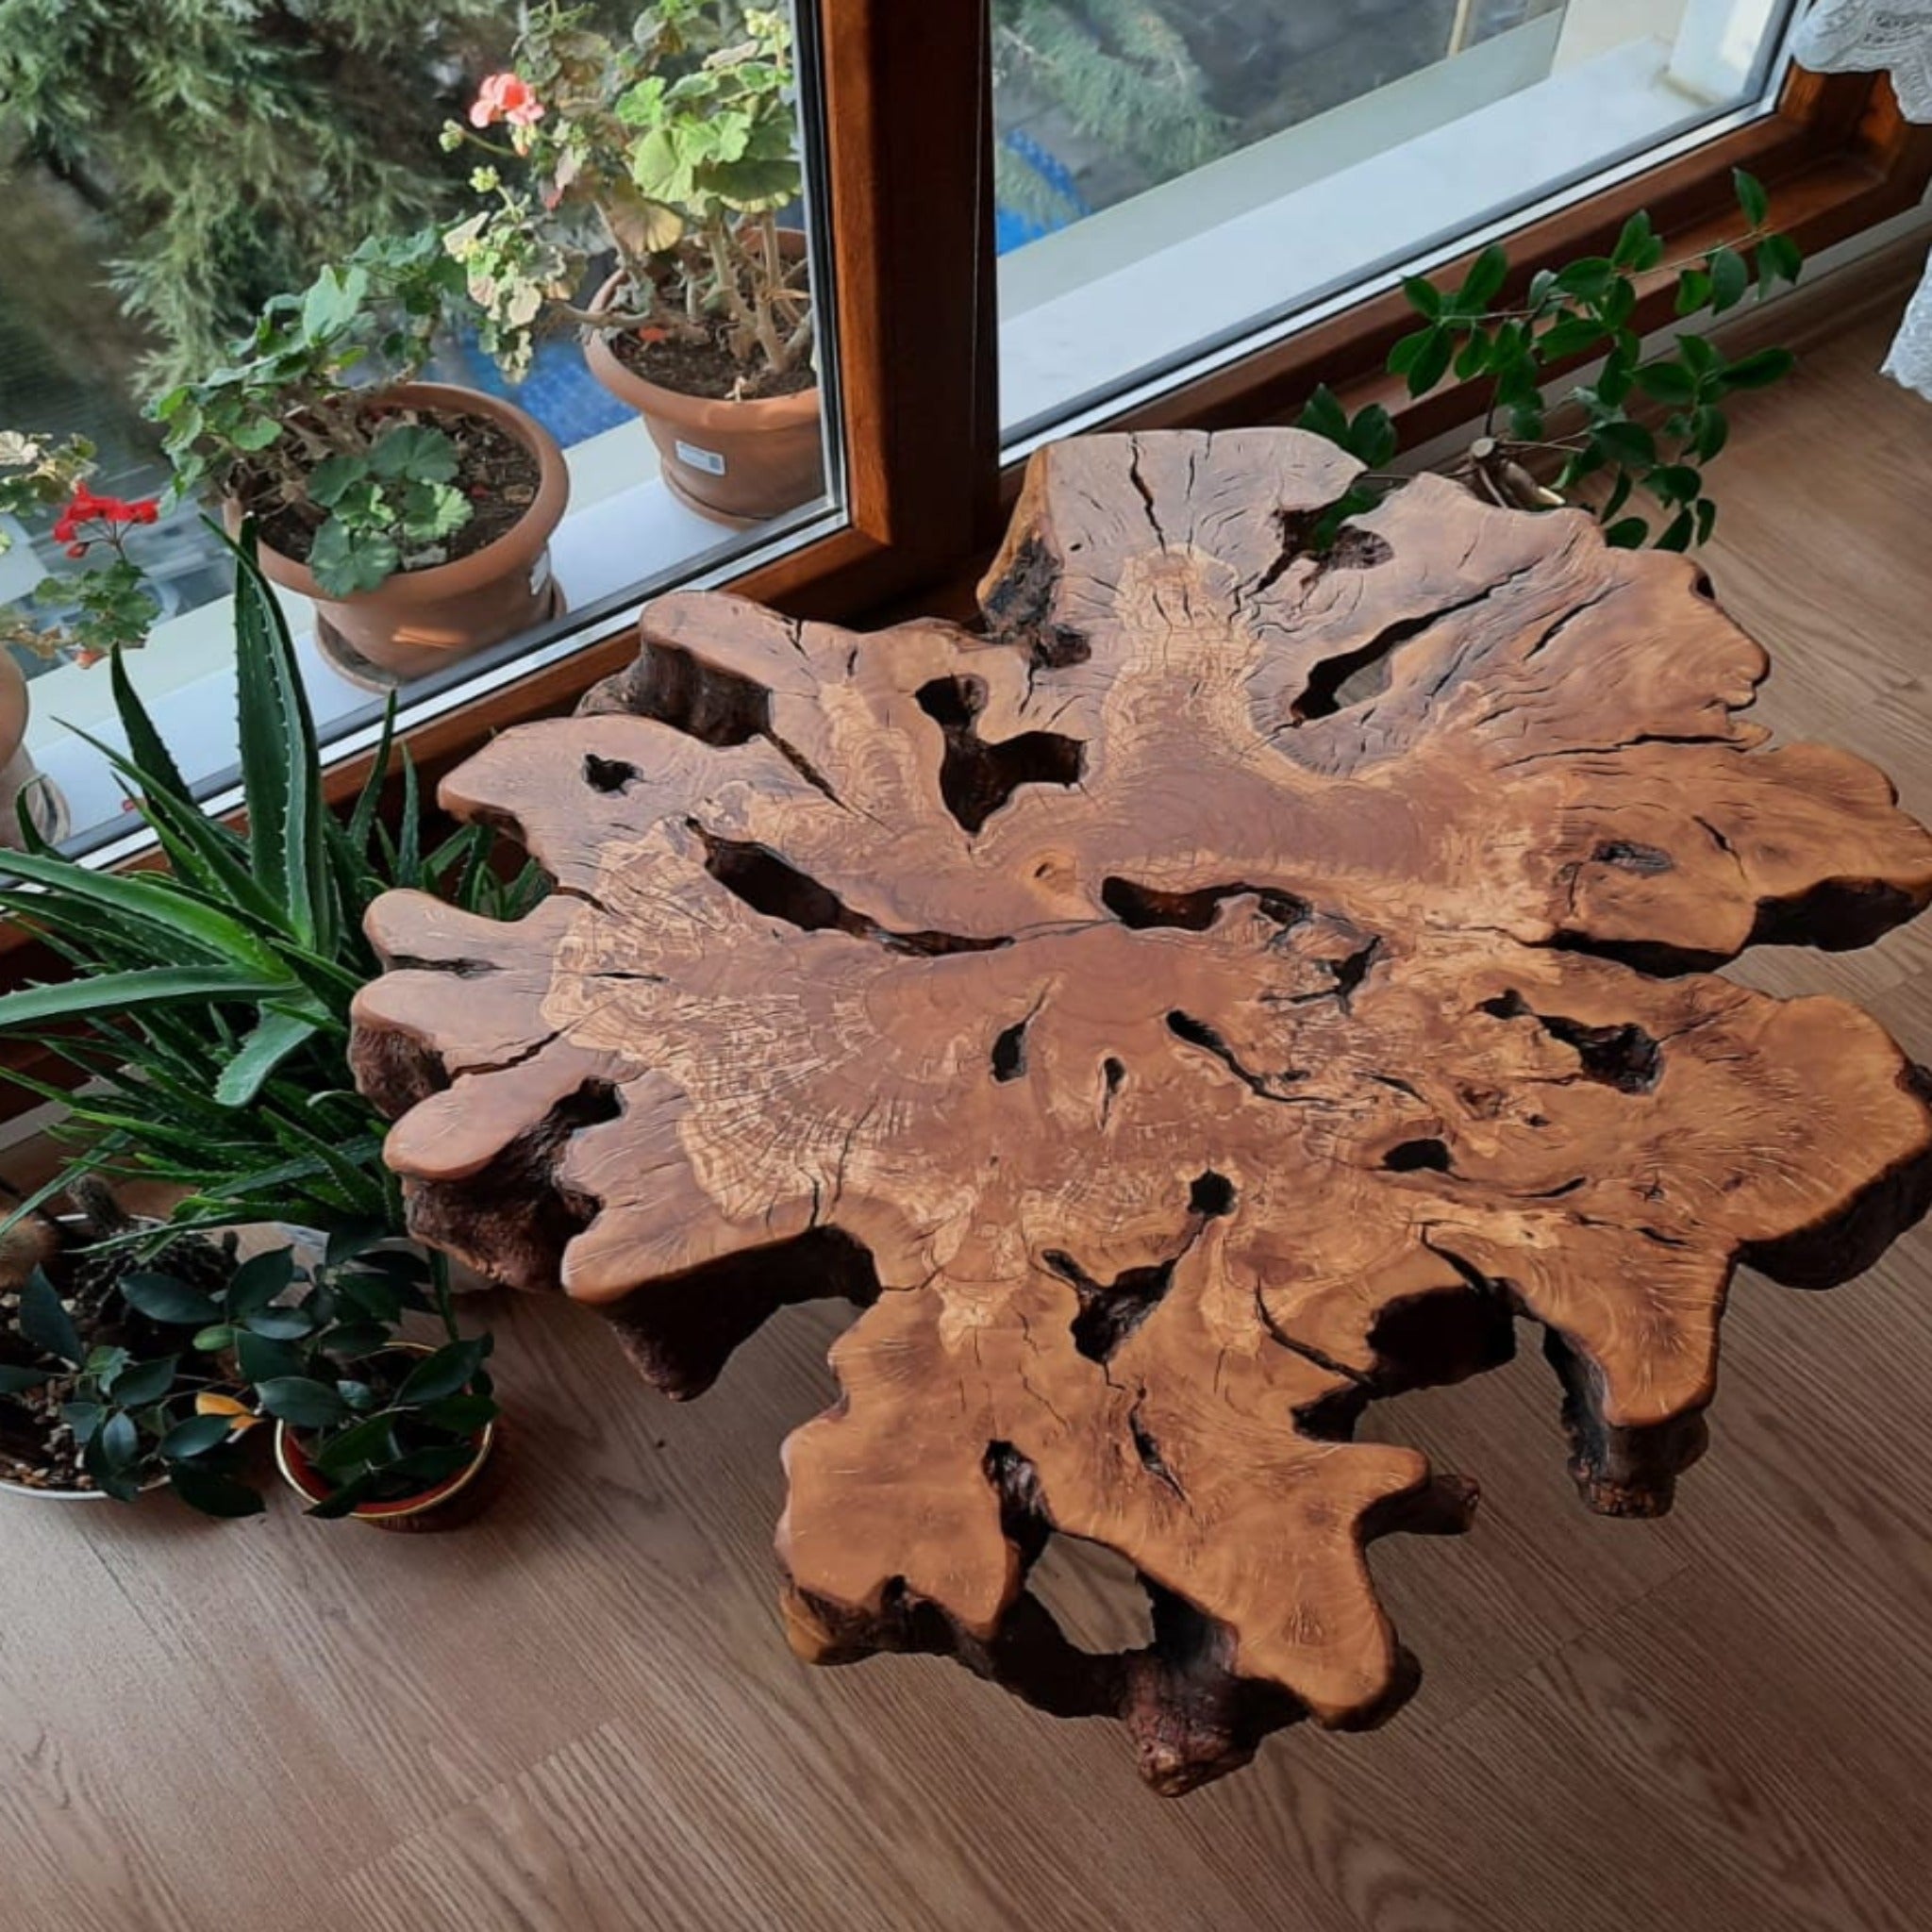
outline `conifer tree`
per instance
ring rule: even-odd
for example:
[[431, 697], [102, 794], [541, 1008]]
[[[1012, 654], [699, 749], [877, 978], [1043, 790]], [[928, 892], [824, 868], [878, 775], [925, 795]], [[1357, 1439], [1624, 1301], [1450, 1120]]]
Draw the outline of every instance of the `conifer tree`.
[[269, 294], [308, 284], [319, 265], [372, 235], [406, 230], [444, 211], [458, 166], [438, 149], [437, 132], [514, 26], [513, 8], [499, 0], [0, 0], [0, 168], [42, 167], [66, 183], [106, 224], [114, 292], [155, 343], [148, 377], [157, 387], [208, 369]]
[[[1175, 177], [1228, 151], [1233, 134], [1209, 100], [1208, 78], [1192, 56], [1169, 7], [1151, 0], [994, 0], [995, 72], [1061, 108], [1079, 131], [1134, 165], [1151, 184]], [[1003, 203], [1050, 226], [1077, 215], [1061, 184], [1044, 175], [1009, 142], [997, 150], [998, 188]]]

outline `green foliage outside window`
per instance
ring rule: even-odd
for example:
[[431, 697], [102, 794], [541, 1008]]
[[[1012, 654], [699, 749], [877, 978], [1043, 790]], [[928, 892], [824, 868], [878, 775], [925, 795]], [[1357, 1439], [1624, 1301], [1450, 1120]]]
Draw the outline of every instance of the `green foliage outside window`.
[[506, 36], [511, 9], [487, 0], [0, 0], [0, 164], [38, 166], [68, 186], [106, 226], [116, 298], [155, 342], [149, 376], [158, 389], [208, 370], [272, 295], [307, 285], [322, 263], [341, 259], [368, 236], [405, 233], [448, 212], [458, 174], [439, 153], [436, 132], [470, 84], [458, 68], [467, 39], [476, 42], [478, 66]]
[[[996, 71], [1060, 108], [1081, 132], [1138, 164], [1154, 180], [1171, 179], [1227, 153], [1235, 143], [1234, 128], [1208, 100], [1208, 81], [1170, 14], [1147, 0], [994, 0], [993, 50]], [[1002, 143], [994, 155], [1001, 203], [1048, 225], [1071, 220], [1079, 213], [1052, 183]]]

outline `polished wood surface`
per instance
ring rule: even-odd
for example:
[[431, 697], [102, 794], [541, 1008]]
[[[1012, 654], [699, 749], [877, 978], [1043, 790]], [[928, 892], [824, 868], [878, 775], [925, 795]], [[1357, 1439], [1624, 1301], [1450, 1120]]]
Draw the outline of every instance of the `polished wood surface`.
[[[833, 1356], [840, 1403], [786, 1439], [786, 1629], [808, 1662], [939, 1651], [1061, 1717], [1118, 1716], [1154, 1788], [1175, 1796], [1246, 1764], [1267, 1734], [1302, 1721], [1355, 1729], [1391, 1715], [1415, 1683], [1360, 1555], [1380, 1535], [1467, 1529], [1475, 1486], [1400, 1448], [1351, 1440], [1365, 1404], [1507, 1362], [1524, 1316], [1562, 1382], [1573, 1474], [1600, 1514], [1658, 1516], [1705, 1444], [1722, 1309], [1739, 1258], [1811, 1289], [1857, 1275], [1932, 1199], [1932, 1112], [1898, 1046], [1849, 1002], [1776, 1000], [1709, 973], [1763, 933], [1843, 950], [1890, 930], [1932, 900], [1932, 842], [1871, 764], [1816, 742], [1771, 748], [1747, 713], [1767, 660], [1677, 556], [1611, 549], [1589, 514], [1499, 508], [1433, 474], [1407, 482], [1324, 548], [1311, 539], [1362, 466], [1319, 437], [1269, 428], [1076, 438], [1038, 452], [972, 634], [929, 619], [866, 636], [714, 592], [667, 595], [644, 609], [637, 661], [579, 716], [510, 730], [441, 782], [444, 808], [510, 833], [563, 889], [521, 922], [475, 918], [415, 891], [384, 895], [368, 925], [388, 972], [357, 997], [351, 1064], [385, 1115], [414, 1231], [500, 1281], [600, 1307], [657, 1388], [699, 1395], [758, 1324], [805, 1299], [862, 1307]], [[1148, 1595], [1154, 1641], [1115, 1653], [1074, 1648], [1026, 1582], [1053, 1533], [1118, 1553]]]
[[[1148, 1800], [1110, 1726], [1056, 1724], [927, 1658], [802, 1673], [774, 1639], [770, 1524], [779, 1504], [778, 1441], [830, 1398], [828, 1310], [783, 1312], [700, 1404], [675, 1408], [639, 1384], [594, 1316], [554, 1300], [496, 1296], [503, 1387], [516, 1419], [514, 1480], [497, 1514], [460, 1537], [406, 1541], [306, 1523], [285, 1505], [259, 1524], [207, 1528], [173, 1508], [0, 1503], [0, 1922], [11, 1932], [194, 1932], [248, 1923], [304, 1932], [836, 1932], [850, 1928], [1068, 1932], [1915, 1932], [1924, 1925], [1932, 1539], [1932, 1232], [1921, 1227], [1863, 1281], [1816, 1298], [1741, 1277], [1728, 1319], [1716, 1444], [1663, 1523], [1605, 1522], [1577, 1507], [1541, 1362], [1371, 1408], [1364, 1431], [1483, 1478], [1484, 1512], [1464, 1539], [1378, 1544], [1374, 1576], [1398, 1624], [1428, 1631], [1428, 1677], [1397, 1725], [1367, 1737], [1290, 1733], [1245, 1773], [1169, 1806]], [[1718, 478], [1725, 511], [1708, 561], [1729, 609], [1778, 661], [1758, 714], [1786, 733], [1847, 744], [1896, 774], [1908, 809], [1932, 814], [1932, 558], [1923, 523], [1932, 481], [1932, 410], [1878, 379], [1882, 322], [1818, 353], [1788, 391], [1746, 399]], [[1778, 992], [1834, 991], [1865, 1004], [1919, 1059], [1932, 1058], [1932, 934], [1910, 928], [1862, 953], [1753, 953], [1734, 974]], [[1056, 1545], [1041, 1587], [1084, 1641], [1138, 1641], [1123, 1574]]]

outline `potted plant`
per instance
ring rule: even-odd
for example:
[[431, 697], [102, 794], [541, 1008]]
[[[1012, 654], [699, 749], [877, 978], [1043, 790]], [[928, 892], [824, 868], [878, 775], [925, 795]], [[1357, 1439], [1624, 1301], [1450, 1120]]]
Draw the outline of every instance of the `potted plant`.
[[400, 680], [416, 677], [529, 626], [558, 608], [546, 548], [568, 501], [568, 475], [555, 439], [523, 409], [481, 392], [418, 380], [460, 279], [432, 237], [366, 242], [341, 268], [326, 267], [304, 294], [272, 299], [227, 365], [165, 394], [154, 407], [181, 494], [210, 483], [224, 498], [231, 529], [252, 517], [259, 529], [261, 565], [272, 580], [317, 601], [323, 644]]
[[191, 1235], [168, 1238], [158, 1263], [171, 1271], [166, 1280], [144, 1274], [131, 1249], [100, 1243], [130, 1224], [98, 1183], [78, 1190], [78, 1215], [60, 1221], [32, 1208], [15, 1217], [0, 1238], [0, 1488], [41, 1496], [129, 1500], [170, 1481], [191, 1506], [215, 1515], [254, 1514], [260, 1500], [238, 1479], [233, 1421], [247, 1410], [235, 1397], [236, 1378], [203, 1336], [182, 1339], [146, 1310], [151, 1291], [187, 1298], [212, 1308], [209, 1292], [236, 1274], [232, 1250]]
[[[258, 1514], [264, 1505], [242, 1457], [242, 1439], [258, 1422], [273, 1422], [277, 1466], [317, 1517], [352, 1517], [389, 1528], [455, 1528], [487, 1498], [478, 1480], [497, 1444], [500, 1418], [484, 1367], [491, 1338], [460, 1335], [445, 1284], [425, 1257], [386, 1249], [379, 1231], [335, 1237], [322, 1264], [305, 1270], [285, 1246], [236, 1262], [233, 1236], [221, 1247], [194, 1236], [166, 1235], [152, 1260], [136, 1252], [155, 1235], [128, 1221], [96, 1181], [77, 1184], [81, 1234], [34, 1209], [17, 1217], [0, 1240], [0, 1277], [16, 1284], [0, 1294], [0, 1487], [44, 1497], [104, 1497], [127, 1503], [166, 1485], [190, 1507], [219, 1518]], [[436, 1344], [406, 1337], [402, 1326], [413, 1314], [441, 1316]]]
[[[127, 545], [134, 530], [156, 523], [159, 507], [154, 498], [128, 500], [97, 494], [88, 485], [95, 467], [95, 447], [78, 435], [58, 440], [42, 435], [0, 431], [0, 516], [15, 517], [58, 508], [51, 534], [71, 560], [93, 559], [81, 570], [47, 576], [24, 603], [0, 611], [0, 845], [17, 844], [20, 808], [25, 803], [42, 837], [61, 837], [63, 812], [58, 793], [23, 747], [29, 709], [28, 685], [9, 645], [48, 660], [65, 658], [89, 666], [115, 648], [142, 645], [160, 609]], [[8, 549], [10, 535], [0, 527], [0, 554]]]
[[[127, 1412], [136, 1428], [75, 1441], [35, 1488], [81, 1474], [88, 1490], [126, 1497], [167, 1479], [196, 1507], [242, 1514], [227, 1455], [208, 1426], [174, 1434], [175, 1424], [225, 1415], [233, 1432], [258, 1415], [331, 1434], [287, 1379], [365, 1386], [382, 1399], [368, 1414], [403, 1412], [395, 1457], [373, 1457], [334, 1487], [375, 1470], [381, 1479], [351, 1494], [344, 1510], [424, 1501], [397, 1488], [422, 1474], [418, 1452], [458, 1445], [434, 1434], [455, 1416], [396, 1373], [397, 1357], [421, 1347], [398, 1324], [425, 1310], [441, 1317], [444, 1349], [458, 1343], [446, 1260], [408, 1247], [400, 1188], [379, 1157], [386, 1123], [357, 1091], [347, 1059], [350, 999], [378, 967], [361, 926], [374, 897], [410, 885], [493, 917], [522, 917], [542, 889], [536, 868], [499, 879], [488, 832], [472, 826], [425, 852], [413, 766], [401, 755], [401, 829], [384, 824], [381, 802], [397, 760], [386, 728], [365, 782], [345, 816], [325, 808], [323, 760], [281, 609], [245, 546], [238, 552], [235, 611], [244, 831], [204, 815], [112, 653], [108, 671], [128, 754], [108, 752], [171, 869], [117, 877], [62, 857], [36, 839], [10, 859], [0, 906], [70, 962], [71, 979], [0, 995], [0, 1033], [38, 1042], [80, 1079], [74, 1091], [19, 1069], [5, 1077], [67, 1110], [58, 1131], [76, 1144], [69, 1165], [0, 1224], [0, 1429], [88, 1425], [95, 1410]], [[267, 1221], [323, 1230], [328, 1252], [306, 1271], [287, 1249], [241, 1265], [194, 1235]], [[102, 1208], [97, 1176], [157, 1182], [179, 1197], [166, 1223], [139, 1224]], [[59, 1192], [92, 1205], [76, 1234], [40, 1211]], [[76, 1330], [58, 1335], [42, 1291], [25, 1292], [39, 1268]], [[475, 1341], [458, 1392], [487, 1395]], [[495, 1441], [480, 1422], [462, 1436], [482, 1457]], [[353, 1418], [358, 1394], [336, 1391]]]
[[[1386, 367], [1417, 398], [1451, 380], [1486, 382], [1489, 395], [1480, 432], [1453, 470], [1482, 496], [1503, 507], [1541, 510], [1581, 500], [1601, 520], [1610, 545], [1684, 551], [1709, 539], [1719, 512], [1704, 488], [1704, 470], [1728, 441], [1725, 400], [1735, 392], [1766, 387], [1789, 375], [1796, 358], [1784, 347], [1761, 347], [1732, 361], [1704, 334], [1678, 333], [1670, 347], [1646, 353], [1635, 322], [1641, 278], [1671, 278], [1676, 316], [1687, 321], [1729, 312], [1756, 287], [1760, 301], [1802, 272], [1803, 255], [1791, 238], [1771, 229], [1767, 191], [1744, 170], [1732, 171], [1745, 231], [1733, 241], [1674, 261], [1645, 210], [1629, 217], [1610, 252], [1535, 274], [1516, 300], [1503, 302], [1512, 265], [1500, 243], [1485, 248], [1453, 290], [1412, 275], [1402, 286], [1422, 325], [1393, 344]], [[1352, 417], [1324, 385], [1304, 408], [1297, 424], [1348, 449], [1376, 473], [1397, 453], [1397, 432], [1388, 410], [1373, 403]], [[1371, 475], [1327, 515], [1328, 528], [1379, 500], [1382, 481]], [[1552, 404], [1547, 395], [1559, 370], [1600, 358], [1591, 375]], [[1640, 492], [1661, 525], [1629, 508]]]
[[407, 1233], [398, 1184], [379, 1159], [385, 1123], [357, 1091], [347, 1058], [350, 999], [379, 966], [361, 929], [364, 911], [378, 893], [400, 885], [429, 889], [474, 910], [520, 917], [542, 887], [534, 867], [505, 882], [491, 868], [491, 834], [472, 826], [425, 852], [413, 767], [403, 755], [401, 828], [385, 825], [380, 804], [396, 759], [386, 730], [365, 783], [345, 816], [325, 808], [323, 758], [279, 605], [252, 559], [238, 552], [235, 609], [240, 740], [246, 830], [204, 815], [113, 653], [108, 671], [128, 753], [108, 753], [172, 869], [117, 875], [66, 858], [39, 842], [8, 858], [0, 908], [42, 939], [72, 966], [70, 979], [0, 995], [0, 1034], [36, 1041], [72, 1072], [74, 1091], [14, 1068], [5, 1077], [67, 1110], [61, 1131], [78, 1142], [73, 1164], [35, 1198], [35, 1205], [87, 1172], [159, 1183], [181, 1193], [170, 1227], [209, 1229], [265, 1221], [402, 1237]]
[[317, 1518], [351, 1518], [392, 1532], [454, 1528], [470, 1518], [490, 1493], [481, 1479], [499, 1445], [500, 1414], [484, 1364], [493, 1346], [489, 1334], [463, 1339], [451, 1311], [445, 1281], [435, 1291], [445, 1332], [437, 1345], [403, 1339], [396, 1330], [406, 1309], [430, 1307], [428, 1272], [422, 1256], [375, 1249], [368, 1240], [332, 1242], [330, 1264], [314, 1272], [291, 1316], [303, 1332], [255, 1349], [255, 1386], [262, 1413], [274, 1418], [277, 1468]]
[[[661, 457], [664, 480], [682, 502], [715, 520], [741, 525], [806, 503], [824, 489], [822, 436], [805, 238], [777, 220], [801, 191], [791, 27], [780, 12], [715, 0], [664, 0], [641, 15], [630, 41], [619, 44], [590, 26], [585, 12], [552, 3], [533, 10], [516, 46], [514, 70], [486, 79], [465, 125], [450, 123], [444, 144], [473, 143], [490, 156], [471, 178], [488, 205], [444, 236], [483, 319], [482, 342], [513, 378], [527, 369], [538, 328], [561, 320], [584, 328], [588, 362], [600, 382], [639, 409]], [[595, 262], [613, 264], [586, 307], [576, 300]]]

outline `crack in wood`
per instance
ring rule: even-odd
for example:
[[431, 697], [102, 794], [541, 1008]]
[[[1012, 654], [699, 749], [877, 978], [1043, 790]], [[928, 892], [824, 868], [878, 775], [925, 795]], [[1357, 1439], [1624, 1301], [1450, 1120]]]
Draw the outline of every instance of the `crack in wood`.
[[889, 929], [848, 908], [839, 896], [763, 845], [715, 835], [693, 819], [684, 822], [704, 845], [706, 871], [756, 910], [808, 932], [830, 929], [875, 941], [888, 950], [927, 957], [1003, 949], [1014, 943], [1009, 936], [978, 938], [935, 931], [901, 932]]
[[1021, 1076], [1025, 1070], [1024, 1037], [1028, 1021], [1022, 1020], [1002, 1030], [994, 1041], [991, 1055], [991, 1071], [995, 1081], [1005, 1082]]
[[1311, 911], [1307, 902], [1276, 889], [1237, 883], [1205, 887], [1187, 891], [1165, 891], [1118, 875], [1109, 875], [1101, 882], [1102, 905], [1125, 925], [1138, 930], [1165, 925], [1191, 931], [1205, 931], [1214, 924], [1227, 899], [1252, 895], [1259, 911], [1286, 929], [1306, 923]]
[[1292, 727], [1338, 713], [1343, 708], [1341, 692], [1351, 677], [1382, 666], [1383, 680], [1372, 688], [1352, 687], [1348, 703], [1357, 704], [1387, 691], [1389, 670], [1399, 648], [1455, 618], [1502, 595], [1528, 577], [1533, 567], [1525, 565], [1465, 596], [1430, 609], [1386, 625], [1361, 645], [1319, 661], [1309, 670], [1301, 693], [1290, 709], [1290, 723]]
[[1218, 1031], [1204, 1021], [1174, 1008], [1164, 1017], [1168, 1031], [1179, 1040], [1211, 1055], [1257, 1096], [1274, 1103], [1305, 1104], [1307, 1096], [1281, 1092], [1278, 1088], [1307, 1080], [1309, 1074], [1304, 1070], [1289, 1069], [1275, 1074], [1258, 1074], [1244, 1065]]
[[1660, 1041], [1635, 1022], [1594, 1025], [1559, 1015], [1545, 1014], [1532, 1007], [1515, 988], [1481, 1003], [1479, 1010], [1504, 1020], [1526, 1018], [1576, 1053], [1585, 1078], [1633, 1095], [1652, 1091], [1661, 1075], [1663, 1059]]
[[601, 758], [588, 752], [583, 758], [583, 772], [586, 782], [594, 790], [606, 793], [619, 793], [641, 777], [637, 768], [626, 761]]

